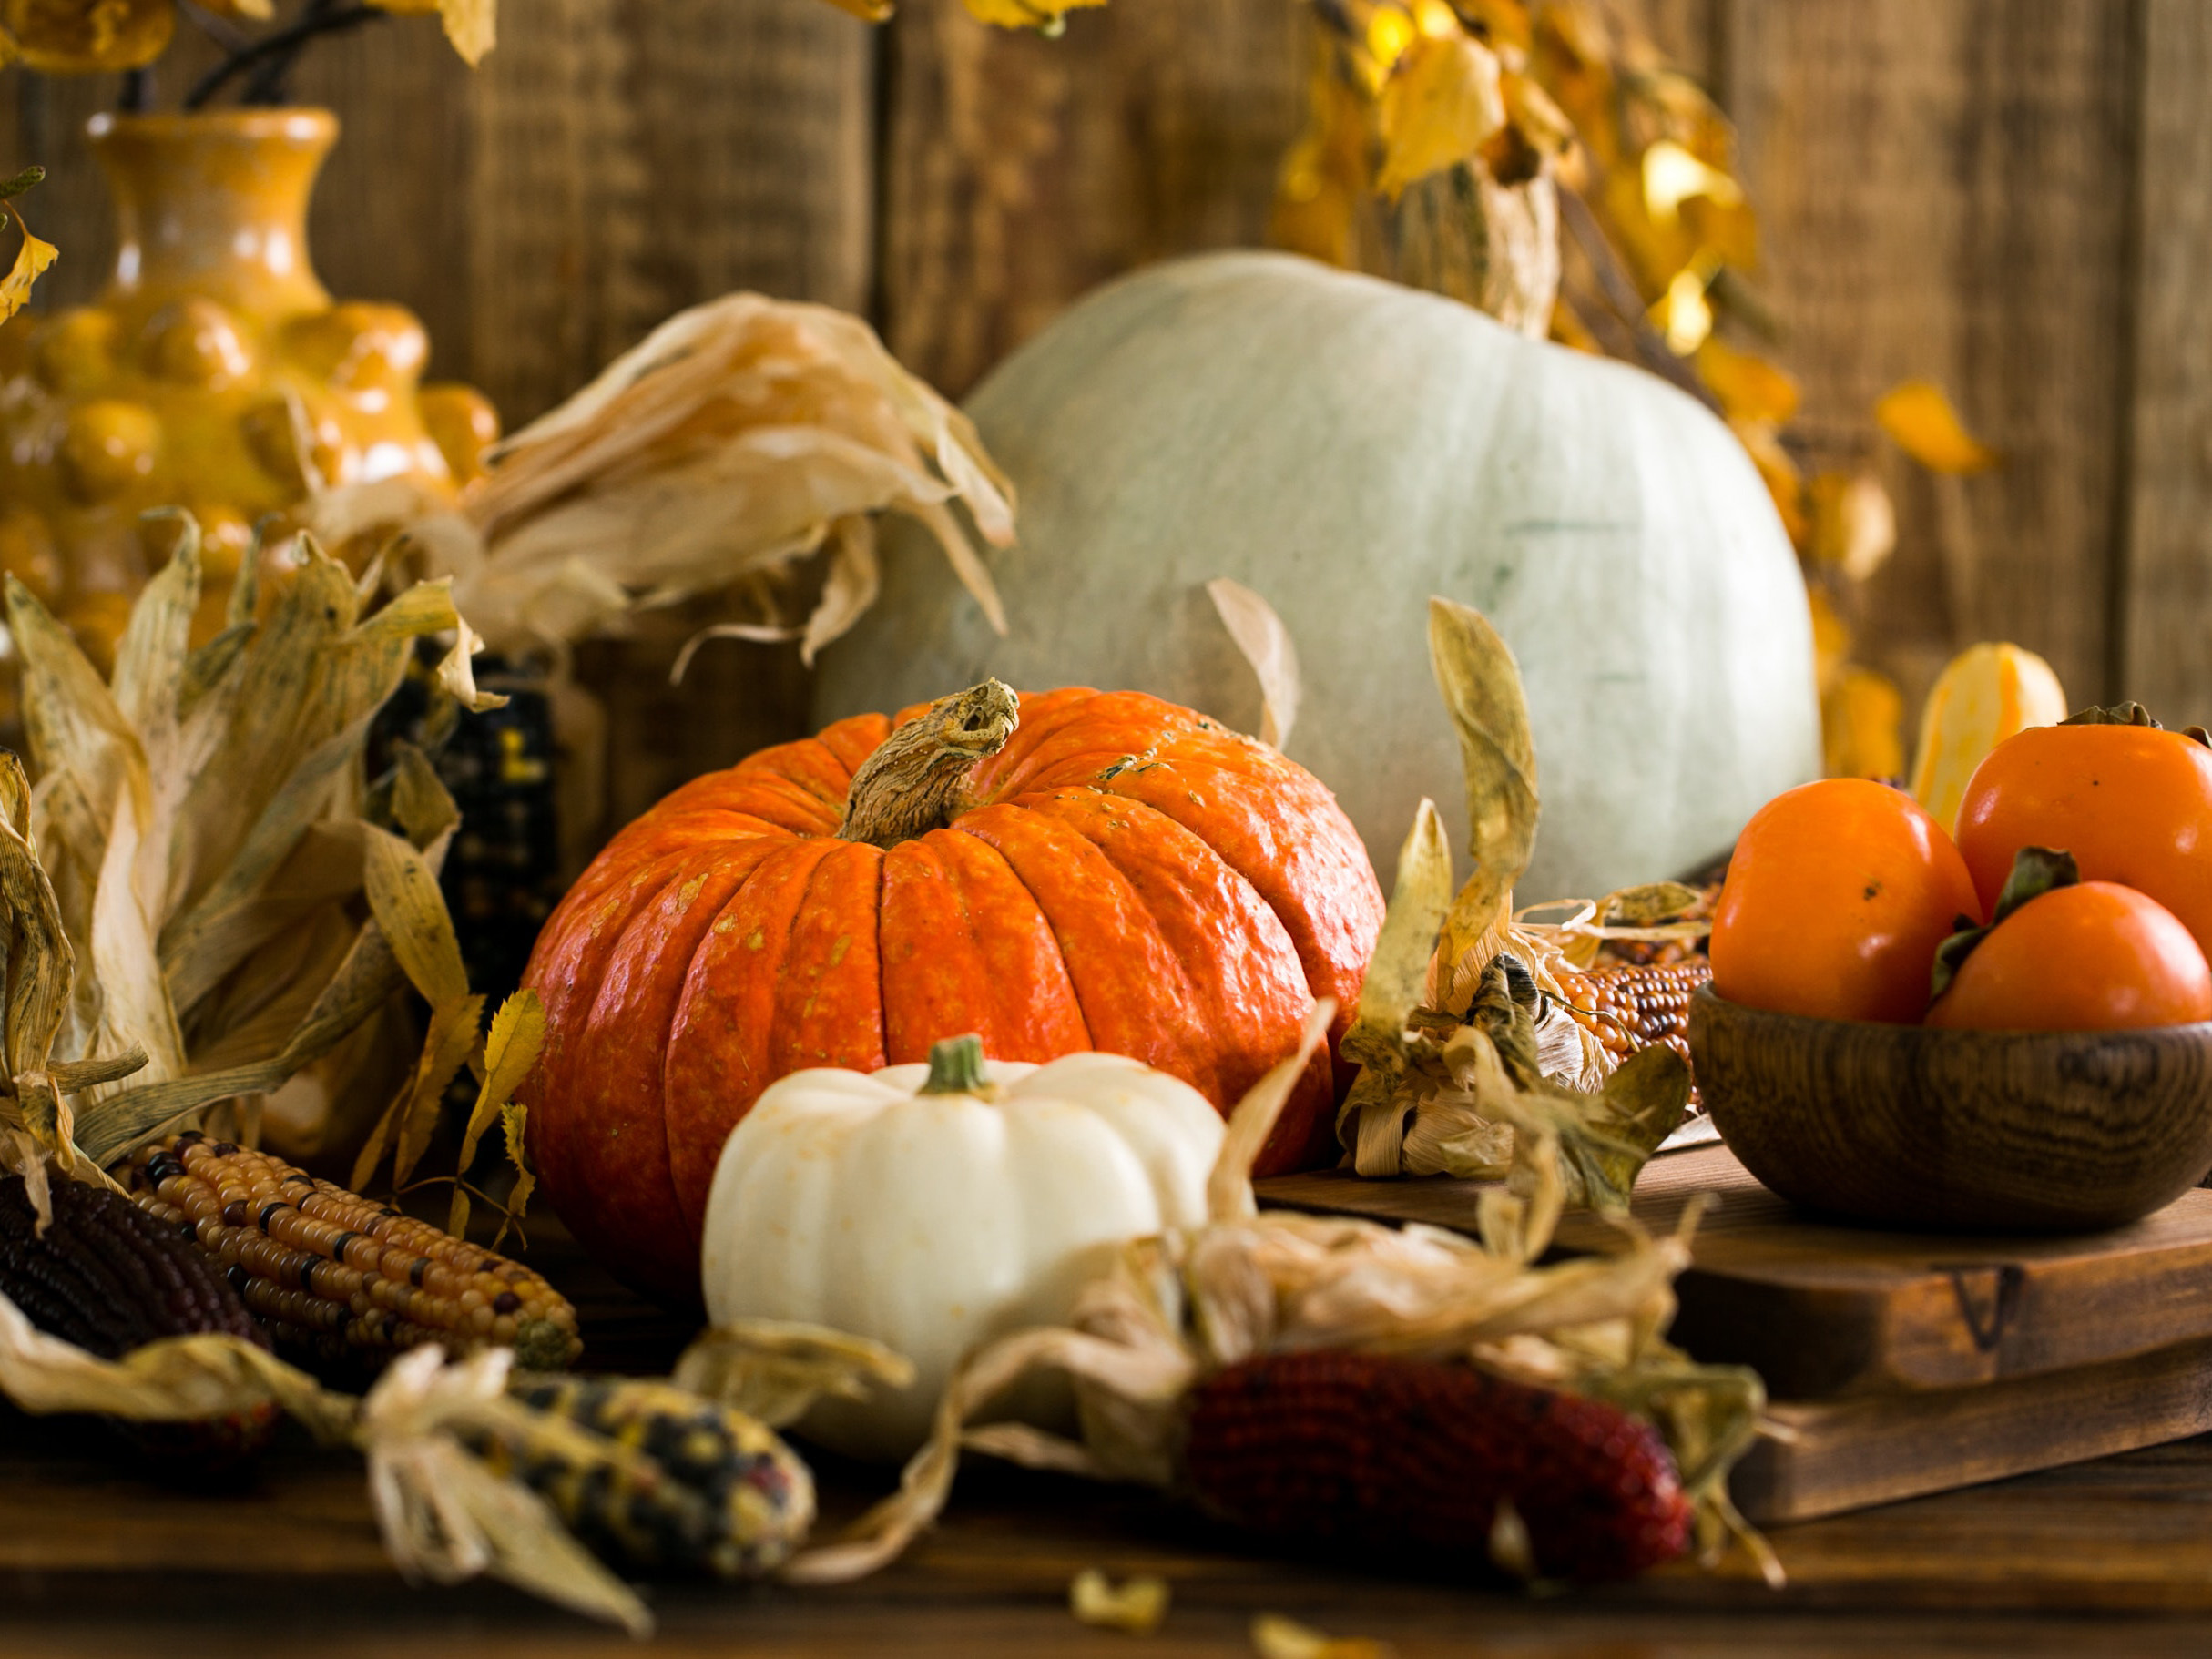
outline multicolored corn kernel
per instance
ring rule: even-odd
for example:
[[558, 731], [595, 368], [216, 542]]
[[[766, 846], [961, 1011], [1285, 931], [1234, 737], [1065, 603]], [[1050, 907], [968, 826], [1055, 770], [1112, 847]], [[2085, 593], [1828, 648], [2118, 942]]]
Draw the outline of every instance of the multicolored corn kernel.
[[218, 1261], [250, 1310], [268, 1327], [280, 1346], [335, 1362], [382, 1359], [432, 1340], [460, 1355], [490, 1346], [513, 1346], [519, 1364], [536, 1371], [563, 1369], [581, 1351], [574, 1308], [536, 1273], [506, 1258], [261, 1153], [188, 1132], [141, 1155], [133, 1170], [136, 1203]]
[[546, 1500], [576, 1535], [610, 1564], [637, 1572], [742, 1579], [761, 1577], [781, 1564], [803, 1542], [815, 1517], [815, 1494], [809, 1470], [773, 1431], [747, 1415], [662, 1383], [626, 1379], [594, 1379], [523, 1376], [511, 1384], [509, 1394], [535, 1409], [586, 1429], [636, 1455], [634, 1467], [580, 1467], [558, 1448], [491, 1434], [476, 1436], [471, 1444], [496, 1471], [522, 1481]]

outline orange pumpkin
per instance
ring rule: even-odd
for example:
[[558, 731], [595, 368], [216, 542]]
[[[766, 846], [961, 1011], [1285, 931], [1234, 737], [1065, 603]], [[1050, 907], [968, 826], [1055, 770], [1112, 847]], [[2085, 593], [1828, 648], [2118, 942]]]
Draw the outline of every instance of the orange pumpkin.
[[[543, 930], [525, 979], [545, 1003], [548, 1035], [529, 1102], [529, 1146], [546, 1196], [582, 1243], [619, 1276], [663, 1299], [697, 1298], [699, 1233], [713, 1171], [729, 1133], [770, 1082], [810, 1066], [868, 1069], [925, 1058], [935, 1040], [975, 1031], [993, 1059], [1038, 1062], [1090, 1047], [1128, 1055], [1186, 1080], [1225, 1112], [1266, 1069], [1291, 1052], [1317, 996], [1337, 997], [1340, 1037], [1381, 926], [1384, 901], [1360, 840], [1326, 788], [1273, 749], [1151, 696], [1071, 688], [1020, 697], [994, 681], [899, 717], [857, 716], [684, 786], [621, 833], [590, 867]], [[1262, 1175], [1334, 1160], [1333, 1104], [1350, 1074], [1318, 1055], [1259, 1158]]]

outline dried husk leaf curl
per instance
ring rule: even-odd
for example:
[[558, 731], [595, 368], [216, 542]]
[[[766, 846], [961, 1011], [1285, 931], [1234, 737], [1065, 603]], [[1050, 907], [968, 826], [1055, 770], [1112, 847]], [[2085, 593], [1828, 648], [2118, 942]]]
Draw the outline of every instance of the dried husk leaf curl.
[[[951, 506], [958, 502], [986, 543], [1004, 546], [1013, 540], [1013, 492], [964, 415], [899, 364], [863, 321], [831, 308], [739, 292], [676, 314], [562, 405], [497, 446], [456, 504], [400, 480], [322, 491], [309, 504], [310, 524], [333, 545], [366, 545], [403, 532], [427, 573], [453, 577], [455, 601], [496, 651], [564, 650], [584, 636], [619, 629], [638, 612], [704, 593], [745, 587], [767, 610], [758, 620], [722, 625], [706, 636], [800, 640], [807, 660], [872, 605], [879, 587], [873, 515], [902, 511], [928, 527], [994, 626], [1004, 631], [1004, 614], [984, 563]], [[828, 549], [827, 582], [810, 616], [785, 615], [762, 581]]]

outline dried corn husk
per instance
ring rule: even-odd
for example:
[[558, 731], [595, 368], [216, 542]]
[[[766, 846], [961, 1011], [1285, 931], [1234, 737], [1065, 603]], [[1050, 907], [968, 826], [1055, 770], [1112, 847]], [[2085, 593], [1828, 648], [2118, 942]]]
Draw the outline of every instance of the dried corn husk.
[[1512, 892], [1533, 852], [1541, 807], [1525, 700], [1511, 649], [1476, 610], [1435, 597], [1429, 614], [1432, 667], [1463, 748], [1475, 869], [1453, 896], [1450, 851], [1434, 805], [1424, 800], [1401, 854], [1396, 888], [1342, 1053], [1362, 1068], [1339, 1113], [1339, 1136], [1361, 1176], [1429, 1175], [1525, 1179], [1532, 1140], [1557, 1141], [1569, 1202], [1622, 1206], [1636, 1169], [1681, 1122], [1689, 1082], [1677, 1059], [1636, 1061], [1616, 1072], [1600, 1041], [1568, 1015], [1560, 975], [1587, 966], [1606, 939], [1682, 939], [1705, 931], [1702, 921], [1670, 921], [1698, 902], [1697, 891], [1669, 880], [1626, 890], [1595, 901], [1568, 901], [1566, 920], [1544, 924], [1513, 908]]
[[[964, 416], [898, 364], [863, 321], [831, 309], [739, 293], [678, 313], [560, 407], [498, 445], [455, 507], [398, 480], [321, 492], [309, 504], [310, 524], [334, 545], [366, 545], [403, 531], [428, 573], [453, 577], [455, 602], [498, 651], [565, 646], [586, 635], [617, 628], [635, 612], [699, 594], [745, 586], [767, 611], [756, 621], [721, 625], [705, 636], [800, 640], [807, 660], [872, 604], [878, 586], [873, 514], [901, 510], [926, 524], [994, 626], [1004, 631], [1004, 616], [986, 568], [949, 504], [959, 501], [985, 541], [1003, 546], [1013, 539], [1013, 493]], [[785, 616], [761, 579], [827, 550], [827, 581], [810, 616]]]
[[25, 1126], [67, 1172], [87, 1177], [215, 1103], [258, 1099], [328, 1053], [411, 981], [432, 1004], [432, 1041], [403, 1104], [402, 1178], [436, 1107], [423, 1077], [470, 1056], [477, 1022], [434, 874], [458, 821], [454, 803], [419, 752], [402, 747], [393, 773], [372, 790], [362, 766], [371, 720], [398, 684], [418, 636], [443, 633], [456, 639], [440, 671], [445, 693], [474, 708], [498, 701], [475, 691], [466, 655], [474, 643], [444, 582], [418, 583], [377, 606], [345, 568], [304, 537], [255, 556], [234, 588], [227, 630], [196, 651], [186, 641], [199, 591], [199, 532], [187, 518], [176, 553], [138, 597], [107, 684], [42, 604], [11, 578], [7, 618], [23, 665], [25, 719], [39, 780], [18, 812], [19, 773], [1, 775], [0, 888], [12, 910], [8, 1053]]
[[[1329, 1347], [1427, 1359], [1462, 1358], [1518, 1379], [1595, 1395], [1646, 1411], [1669, 1440], [1699, 1515], [1700, 1542], [1709, 1557], [1731, 1537], [1752, 1537], [1725, 1496], [1726, 1471], [1751, 1440], [1764, 1397], [1757, 1375], [1739, 1368], [1699, 1368], [1658, 1338], [1674, 1310], [1671, 1280], [1689, 1258], [1686, 1236], [1655, 1238], [1626, 1227], [1620, 1254], [1536, 1267], [1565, 1200], [1567, 1164], [1556, 1155], [1566, 1128], [1527, 1114], [1523, 1191], [1493, 1190], [1482, 1202], [1480, 1243], [1438, 1229], [1256, 1211], [1249, 1166], [1334, 1013], [1325, 1000], [1309, 1022], [1300, 1049], [1264, 1076], [1238, 1105], [1209, 1186], [1208, 1223], [1131, 1242], [1078, 1294], [1069, 1327], [1025, 1330], [984, 1345], [963, 1359], [940, 1404], [933, 1437], [903, 1471], [900, 1491], [861, 1519], [845, 1538], [799, 1556], [785, 1572], [799, 1583], [838, 1583], [862, 1575], [890, 1562], [943, 1507], [963, 1446], [1042, 1468], [1163, 1486], [1174, 1483], [1183, 1396], [1207, 1373], [1264, 1353]], [[1037, 1368], [1059, 1369], [1073, 1379], [1082, 1428], [1079, 1441], [1007, 1423], [969, 1429], [969, 1420], [1007, 1386]]]
[[[646, 1634], [653, 1623], [638, 1595], [576, 1541], [543, 1498], [494, 1472], [464, 1440], [494, 1436], [562, 1460], [586, 1482], [600, 1470], [633, 1469], [641, 1455], [625, 1444], [514, 1399], [506, 1391], [514, 1351], [497, 1348], [453, 1362], [435, 1346], [416, 1349], [392, 1362], [364, 1399], [336, 1392], [250, 1342], [214, 1333], [165, 1338], [108, 1361], [36, 1328], [12, 1300], [0, 1293], [0, 1394], [31, 1414], [92, 1412], [140, 1422], [202, 1420], [277, 1406], [300, 1420], [325, 1444], [354, 1447], [366, 1457], [371, 1500], [387, 1551], [403, 1576], [447, 1584], [485, 1572], [570, 1610]], [[760, 1350], [805, 1356], [803, 1373], [787, 1366], [776, 1374], [780, 1397], [796, 1417], [820, 1391], [852, 1392], [868, 1378], [895, 1377], [902, 1362], [872, 1344], [799, 1327], [785, 1331], [763, 1322], [745, 1334]]]

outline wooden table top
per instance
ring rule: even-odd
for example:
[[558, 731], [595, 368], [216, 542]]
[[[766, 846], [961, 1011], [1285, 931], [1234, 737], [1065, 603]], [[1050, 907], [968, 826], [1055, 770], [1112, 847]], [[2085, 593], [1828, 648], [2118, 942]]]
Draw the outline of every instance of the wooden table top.
[[[1429, 1654], [1964, 1654], [2202, 1653], [2212, 1647], [2212, 1437], [1772, 1532], [1791, 1583], [1777, 1593], [1745, 1573], [1669, 1568], [1634, 1583], [1540, 1598], [1330, 1562], [1275, 1559], [1157, 1495], [970, 1461], [941, 1527], [876, 1579], [833, 1590], [669, 1583], [648, 1592], [660, 1623], [655, 1652], [803, 1655], [1241, 1654], [1255, 1614], [1275, 1611], [1334, 1634], [1386, 1639], [1404, 1659]], [[638, 1651], [628, 1640], [493, 1584], [407, 1587], [384, 1562], [357, 1459], [287, 1441], [237, 1491], [168, 1490], [134, 1476], [90, 1428], [0, 1417], [0, 1650], [10, 1655], [160, 1652], [166, 1655], [554, 1655]], [[645, 1371], [665, 1367], [682, 1332], [585, 1267], [548, 1227], [530, 1257], [576, 1298], [599, 1367]], [[1069, 1579], [1090, 1566], [1165, 1576], [1176, 1599], [1162, 1632], [1144, 1641], [1079, 1626], [1065, 1611]], [[889, 1487], [889, 1471], [820, 1461], [824, 1511], [833, 1524]]]

